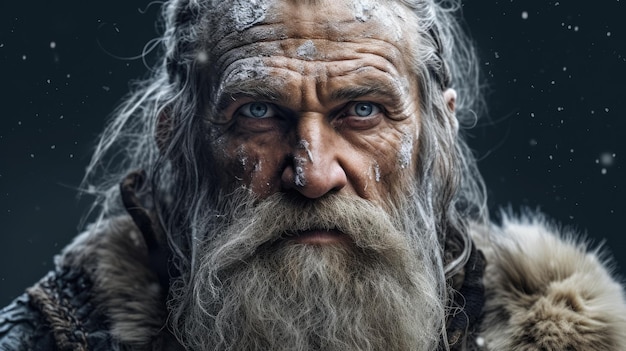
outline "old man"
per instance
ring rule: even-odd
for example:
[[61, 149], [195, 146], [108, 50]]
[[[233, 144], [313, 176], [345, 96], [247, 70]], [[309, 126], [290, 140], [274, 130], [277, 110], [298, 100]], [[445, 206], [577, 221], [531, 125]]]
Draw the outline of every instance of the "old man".
[[162, 39], [162, 59], [152, 75], [122, 105], [100, 139], [86, 177], [99, 192], [100, 219], [57, 256], [55, 269], [1, 312], [0, 347], [4, 350], [575, 350], [626, 350], [626, 306], [622, 289], [595, 253], [532, 216], [493, 226], [487, 217], [482, 180], [458, 127], [479, 111], [480, 99], [474, 50], [455, 18], [454, 3], [445, 6], [434, 0], [170, 0], [163, 4], [165, 26]]

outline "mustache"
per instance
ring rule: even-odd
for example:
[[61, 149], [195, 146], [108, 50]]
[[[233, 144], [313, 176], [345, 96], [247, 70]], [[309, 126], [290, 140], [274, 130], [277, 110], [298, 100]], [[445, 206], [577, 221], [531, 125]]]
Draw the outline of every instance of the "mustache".
[[206, 240], [203, 252], [211, 252], [211, 255], [203, 255], [201, 265], [210, 265], [212, 271], [223, 269], [246, 261], [265, 248], [273, 246], [286, 237], [309, 230], [338, 230], [350, 238], [355, 249], [375, 254], [380, 257], [404, 257], [408, 248], [407, 239], [399, 229], [398, 221], [379, 206], [356, 196], [329, 194], [321, 198], [313, 200], [282, 193], [278, 193], [259, 201], [242, 201], [238, 198], [232, 201], [241, 205], [229, 210], [230, 218], [221, 230], [217, 230], [214, 238]]

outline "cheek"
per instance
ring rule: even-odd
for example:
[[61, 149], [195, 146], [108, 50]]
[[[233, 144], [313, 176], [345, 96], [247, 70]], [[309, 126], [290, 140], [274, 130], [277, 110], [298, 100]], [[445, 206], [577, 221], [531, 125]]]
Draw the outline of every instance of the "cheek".
[[245, 186], [258, 196], [265, 197], [276, 191], [280, 186], [280, 172], [283, 167], [287, 152], [286, 143], [282, 142], [284, 138], [246, 135], [235, 136], [231, 135], [225, 135], [216, 140], [216, 144], [220, 144], [224, 146], [218, 149], [215, 155], [216, 163], [221, 169], [217, 169], [216, 173], [222, 178], [219, 182], [224, 189], [234, 189]]
[[244, 170], [244, 183], [251, 189], [253, 193], [262, 198], [264, 198], [278, 191], [279, 191], [281, 185], [280, 180], [281, 171], [284, 167], [284, 163], [282, 160], [286, 157], [276, 157], [279, 153], [275, 151], [271, 152], [265, 152], [253, 151], [252, 162]]
[[416, 129], [410, 125], [404, 125], [386, 129], [375, 136], [366, 141], [368, 146], [366, 152], [374, 157], [379, 167], [382, 178], [395, 174], [400, 173], [405, 169], [411, 169], [415, 162], [418, 141]]
[[406, 184], [414, 178], [418, 145], [417, 130], [414, 123], [404, 121], [400, 123], [394, 123], [380, 129], [375, 133], [362, 138], [354, 144], [360, 152], [360, 174], [364, 175], [356, 185], [357, 192], [362, 193], [362, 197], [374, 199], [378, 202], [389, 205], [393, 197], [404, 188]]

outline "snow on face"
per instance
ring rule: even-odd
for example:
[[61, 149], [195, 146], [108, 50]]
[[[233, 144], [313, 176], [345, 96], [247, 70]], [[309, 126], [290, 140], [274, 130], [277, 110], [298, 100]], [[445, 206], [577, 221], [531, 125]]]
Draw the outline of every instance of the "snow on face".
[[236, 151], [239, 162], [245, 168], [248, 162], [248, 156], [245, 147], [245, 145], [240, 145], [237, 149]]
[[373, 14], [373, 11], [377, 8], [377, 4], [370, 1], [358, 1], [354, 4], [355, 16], [356, 19], [361, 22], [365, 22], [371, 18]]
[[236, 31], [242, 31], [264, 20], [269, 5], [267, 0], [233, 0], [230, 15], [231, 15]]
[[221, 81], [218, 88], [214, 92], [214, 100], [223, 94], [225, 87], [230, 86], [237, 86], [238, 83], [245, 82], [260, 76], [266, 67], [261, 58], [257, 57], [250, 57], [239, 60], [240, 64], [234, 67], [231, 71], [227, 72], [225, 76]]
[[261, 58], [255, 57], [249, 57], [241, 60], [235, 69], [229, 72], [228, 74], [223, 80], [224, 83], [233, 84], [238, 84], [236, 83], [247, 81], [258, 76], [260, 71], [262, 71], [265, 67], [265, 66]]
[[307, 40], [307, 41], [296, 49], [296, 54], [300, 57], [307, 60], [313, 60], [317, 54], [317, 50], [312, 40]]
[[306, 151], [307, 155], [308, 158], [311, 163], [314, 163], [314, 161], [312, 153], [309, 148], [310, 145], [309, 142], [303, 139], [298, 143], [298, 146], [296, 146], [300, 149], [304, 149]]
[[406, 17], [405, 17], [407, 9], [394, 2], [395, 3], [389, 3], [384, 6], [379, 6], [379, 1], [367, 0], [355, 0], [352, 5], [355, 19], [361, 22], [366, 22], [374, 18], [384, 24], [389, 33], [393, 33], [395, 41], [401, 41], [403, 32], [402, 28], [406, 21]]
[[294, 182], [296, 186], [301, 187], [305, 186], [307, 182], [305, 177], [304, 170], [304, 165], [305, 165], [307, 161], [305, 158], [301, 157], [296, 157], [294, 158], [295, 168], [294, 166], [295, 173], [295, 177]]
[[412, 159], [414, 139], [409, 133], [403, 135], [398, 156], [400, 166], [402, 169], [407, 168], [410, 164]]
[[[215, 106], [224, 109], [224, 118], [234, 118], [239, 107], [248, 100], [237, 102], [238, 97], [270, 102], [291, 111], [297, 116], [301, 111], [313, 117], [320, 115], [332, 116], [330, 106], [337, 102], [325, 100], [339, 87], [378, 84], [389, 88], [391, 110], [397, 111], [389, 122], [374, 126], [376, 133], [359, 133], [348, 125], [338, 134], [347, 136], [342, 144], [347, 156], [342, 158], [345, 171], [357, 173], [349, 175], [355, 189], [362, 189], [368, 185], [367, 192], [372, 199], [385, 197], [385, 190], [395, 178], [389, 175], [399, 174], [412, 163], [417, 140], [414, 122], [413, 84], [403, 48], [411, 43], [404, 34], [399, 40], [395, 33], [413, 33], [410, 10], [368, 0], [347, 0], [318, 7], [294, 4], [280, 0], [256, 0], [246, 5], [243, 0], [225, 0], [221, 9], [221, 18], [216, 17], [213, 29], [226, 31], [220, 33], [214, 32], [206, 46], [211, 63], [218, 74], [212, 82], [211, 93]], [[251, 132], [243, 127], [241, 133], [225, 134], [227, 152], [245, 143], [246, 151], [234, 155], [232, 151], [216, 155], [225, 159], [223, 163], [233, 166], [239, 177], [250, 183], [251, 188], [263, 196], [279, 190], [282, 180], [275, 177], [284, 174], [277, 168], [287, 158], [293, 160], [293, 184], [300, 188], [314, 185], [319, 172], [315, 170], [326, 165], [325, 155], [316, 152], [340, 152], [337, 150], [318, 150], [319, 139], [289, 125], [273, 127], [266, 121], [269, 127], [260, 132]], [[384, 75], [376, 74], [380, 62], [393, 65], [394, 69]], [[249, 10], [245, 16], [236, 13], [243, 10], [245, 4]], [[371, 67], [355, 74], [355, 67]], [[230, 22], [230, 17], [238, 18], [236, 25]], [[263, 167], [255, 163], [263, 160]], [[356, 65], [350, 61], [360, 59]]]
[[380, 182], [381, 175], [380, 172], [380, 165], [375, 160], [374, 166], [375, 180], [376, 182]]

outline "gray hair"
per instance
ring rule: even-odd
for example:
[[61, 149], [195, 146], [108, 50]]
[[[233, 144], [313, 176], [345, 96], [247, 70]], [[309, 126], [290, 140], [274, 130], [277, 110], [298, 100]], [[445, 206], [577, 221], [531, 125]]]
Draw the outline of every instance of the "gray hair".
[[[219, 170], [214, 169], [203, 148], [209, 132], [205, 117], [206, 101], [202, 101], [208, 85], [204, 80], [213, 78], [197, 74], [207, 57], [197, 55], [205, 50], [208, 21], [221, 1], [203, 0], [168, 0], [162, 6], [164, 31], [160, 40], [162, 57], [148, 78], [137, 84], [115, 113], [100, 138], [86, 171], [83, 186], [98, 197], [94, 206], [100, 206], [101, 217], [123, 213], [117, 183], [131, 170], [145, 169], [151, 182], [144, 190], [153, 200], [180, 270], [185, 273], [192, 266], [190, 256], [193, 246], [192, 224], [201, 221], [202, 212], [194, 205], [220, 195], [211, 180]], [[412, 62], [418, 78], [423, 121], [416, 177], [421, 194], [415, 195], [429, 199], [442, 248], [461, 247], [445, 259], [445, 276], [450, 279], [464, 267], [471, 250], [471, 241], [467, 232], [467, 221], [488, 222], [484, 185], [475, 163], [475, 159], [452, 120], [442, 93], [447, 88], [454, 88], [458, 93], [455, 116], [460, 126], [472, 126], [483, 107], [477, 60], [473, 44], [463, 29], [459, 20], [460, 2], [456, 0], [396, 0], [409, 8], [417, 15], [419, 32], [415, 37], [417, 51], [412, 53]], [[158, 126], [164, 113], [168, 115], [171, 128], [166, 137], [169, 142], [159, 144]]]

